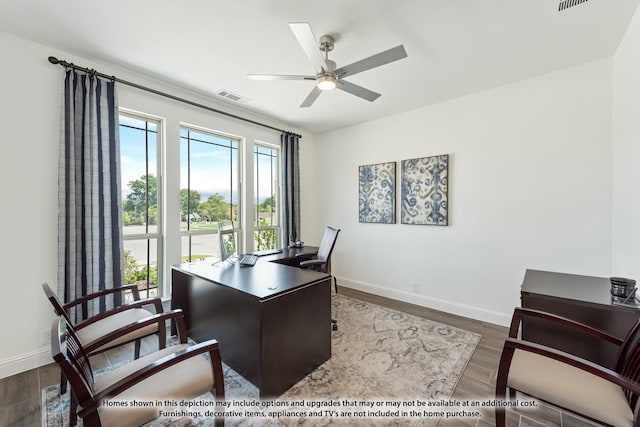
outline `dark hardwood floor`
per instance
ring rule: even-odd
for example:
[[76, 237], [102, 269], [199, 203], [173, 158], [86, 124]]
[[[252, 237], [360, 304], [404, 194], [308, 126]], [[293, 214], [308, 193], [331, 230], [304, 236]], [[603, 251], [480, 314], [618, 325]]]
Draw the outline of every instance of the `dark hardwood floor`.
[[[495, 379], [499, 360], [504, 340], [508, 332], [507, 328], [493, 324], [451, 314], [346, 288], [341, 288], [340, 292], [346, 295], [446, 324], [480, 334], [482, 338], [457, 385], [451, 398], [459, 400], [478, 400], [495, 399]], [[581, 427], [594, 426], [591, 422], [577, 418], [573, 416], [546, 405], [541, 404], [537, 410], [515, 411], [508, 410], [507, 415], [507, 426], [512, 427], [556, 426], [563, 427]], [[495, 425], [494, 409], [482, 410], [482, 417], [478, 419], [440, 419], [436, 427], [489, 427]]]
[[[496, 371], [504, 338], [507, 333], [507, 328], [422, 307], [346, 288], [340, 288], [340, 292], [347, 296], [356, 298], [457, 327], [480, 334], [482, 338], [454, 392], [452, 398], [462, 400], [476, 400], [493, 399]], [[9, 426], [23, 426], [28, 427], [41, 425], [41, 391], [43, 387], [57, 383], [59, 379], [59, 371], [55, 365], [51, 364], [6, 378], [0, 380], [0, 427]], [[564, 427], [578, 427], [593, 426], [593, 424], [579, 419], [548, 406], [540, 405], [538, 409], [519, 412], [508, 410], [507, 425], [511, 427], [557, 426]], [[480, 419], [441, 419], [436, 427], [488, 427], [494, 425], [494, 415], [491, 409], [483, 411]], [[118, 358], [117, 352], [105, 356], [114, 359]]]

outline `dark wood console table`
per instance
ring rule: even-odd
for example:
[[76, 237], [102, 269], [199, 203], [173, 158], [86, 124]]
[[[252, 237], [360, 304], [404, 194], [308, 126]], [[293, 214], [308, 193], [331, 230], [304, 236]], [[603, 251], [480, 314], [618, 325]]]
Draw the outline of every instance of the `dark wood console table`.
[[[640, 317], [640, 312], [637, 308], [614, 305], [611, 298], [609, 278], [576, 275], [534, 270], [526, 270], [521, 290], [521, 299], [522, 307], [542, 310], [569, 318], [602, 330], [622, 338]], [[570, 331], [560, 326], [554, 325], [539, 319], [526, 319], [522, 326], [522, 335], [524, 339], [539, 343], [562, 350], [613, 369], [617, 353], [615, 346], [582, 333]]]
[[261, 397], [277, 397], [331, 357], [331, 283], [329, 275], [286, 265], [298, 252], [313, 249], [309, 247], [300, 249], [286, 249], [280, 254], [261, 257], [254, 267], [244, 267], [239, 264], [226, 261], [214, 264], [209, 261], [182, 264], [172, 267], [172, 309], [180, 308], [184, 311], [189, 337], [199, 342], [213, 338], [218, 340], [222, 359], [225, 363], [259, 388]]

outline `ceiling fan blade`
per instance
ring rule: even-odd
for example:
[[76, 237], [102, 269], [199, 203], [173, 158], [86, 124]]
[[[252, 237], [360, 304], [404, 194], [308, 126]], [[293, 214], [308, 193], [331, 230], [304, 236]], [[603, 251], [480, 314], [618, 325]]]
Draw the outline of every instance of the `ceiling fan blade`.
[[315, 76], [299, 75], [273, 75], [265, 74], [267, 75], [261, 74], [247, 74], [247, 77], [252, 80], [316, 80]]
[[301, 105], [299, 106], [302, 108], [306, 107], [310, 107], [322, 92], [322, 90], [320, 90], [317, 86], [313, 88], [313, 89], [305, 99]]
[[342, 90], [351, 94], [372, 102], [382, 95], [347, 81], [342, 80], [338, 80], [337, 84], [337, 88]]
[[339, 68], [334, 71], [335, 74], [341, 77], [349, 76], [398, 60], [407, 57], [407, 54], [402, 44], [395, 47], [350, 64]]
[[309, 24], [305, 22], [301, 23], [288, 23], [291, 29], [298, 41], [317, 73], [328, 69], [327, 65], [318, 44], [318, 40], [313, 33]]

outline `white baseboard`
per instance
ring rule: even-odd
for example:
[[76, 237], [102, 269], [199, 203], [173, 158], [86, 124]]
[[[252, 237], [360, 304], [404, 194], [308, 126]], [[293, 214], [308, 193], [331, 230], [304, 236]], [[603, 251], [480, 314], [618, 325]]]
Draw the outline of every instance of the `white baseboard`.
[[25, 353], [5, 359], [0, 360], [0, 379], [4, 378], [48, 364], [53, 362], [50, 347], [47, 346], [31, 352]]
[[339, 277], [337, 277], [338, 286], [350, 288], [377, 295], [409, 303], [474, 319], [503, 326], [509, 326], [511, 319], [511, 314], [507, 314], [485, 309], [430, 297], [424, 295], [401, 290], [391, 289], [371, 284]]

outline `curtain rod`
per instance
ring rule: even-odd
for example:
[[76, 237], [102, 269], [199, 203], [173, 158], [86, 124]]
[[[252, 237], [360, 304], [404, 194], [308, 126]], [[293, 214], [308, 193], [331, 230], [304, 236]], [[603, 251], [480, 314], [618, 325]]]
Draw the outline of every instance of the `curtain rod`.
[[219, 114], [236, 119], [276, 131], [296, 136], [301, 139], [303, 137], [298, 134], [284, 130], [259, 122], [239, 116], [223, 111], [186, 99], [144, 86], [118, 78], [114, 76], [110, 76], [96, 71], [96, 70], [78, 66], [72, 63], [49, 56], [48, 61], [52, 64], [71, 68], [104, 78], [142, 90], [149, 92], [200, 108]]

